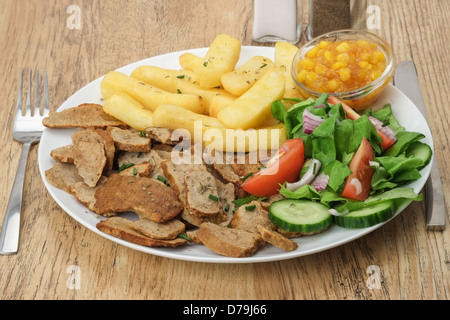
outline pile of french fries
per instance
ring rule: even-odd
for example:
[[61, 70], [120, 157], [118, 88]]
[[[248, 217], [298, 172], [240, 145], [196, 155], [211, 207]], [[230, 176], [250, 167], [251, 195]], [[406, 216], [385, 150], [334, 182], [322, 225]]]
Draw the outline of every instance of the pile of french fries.
[[[284, 98], [298, 97], [290, 72], [292, 60], [299, 48], [287, 42], [276, 42], [274, 60], [260, 56], [254, 56], [237, 68], [237, 63], [240, 57], [241, 49], [240, 41], [226, 34], [220, 34], [212, 42], [205, 56], [201, 57], [186, 52], [179, 57], [180, 70], [163, 69], [157, 66], [143, 66], [136, 68], [130, 76], [113, 70], [105, 75], [101, 83], [101, 94], [105, 100], [104, 111], [138, 130], [153, 126], [176, 130], [185, 129], [193, 138], [201, 122], [201, 133], [211, 130], [222, 135], [222, 139], [214, 139], [201, 142], [217, 150], [229, 151], [230, 146], [237, 152], [253, 151], [251, 143], [234, 143], [242, 137], [252, 137], [267, 143], [257, 145], [275, 147], [286, 140], [286, 133], [283, 125], [277, 122], [271, 114], [271, 105], [273, 101]], [[235, 135], [227, 134], [232, 129]]]

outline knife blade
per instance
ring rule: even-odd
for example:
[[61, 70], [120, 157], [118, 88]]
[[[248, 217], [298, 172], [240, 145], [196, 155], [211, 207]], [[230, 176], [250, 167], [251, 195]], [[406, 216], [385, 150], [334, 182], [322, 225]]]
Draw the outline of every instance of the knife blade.
[[[444, 230], [446, 223], [446, 215], [445, 204], [442, 189], [442, 184], [440, 176], [439, 169], [435, 154], [433, 156], [431, 171], [430, 175], [425, 185], [424, 194], [426, 205], [427, 220], [426, 223], [428, 231]], [[394, 74], [394, 85], [408, 97], [417, 107], [419, 109], [426, 120], [428, 118], [424, 100], [422, 96], [416, 68], [412, 61], [404, 61], [399, 63]]]

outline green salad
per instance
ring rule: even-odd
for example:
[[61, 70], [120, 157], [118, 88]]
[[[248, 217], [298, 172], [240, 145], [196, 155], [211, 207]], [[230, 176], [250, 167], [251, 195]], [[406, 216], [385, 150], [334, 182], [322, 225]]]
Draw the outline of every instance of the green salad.
[[[332, 99], [326, 94], [322, 94], [319, 98], [303, 100], [297, 99], [279, 100], [272, 103], [272, 115], [286, 126], [288, 139], [302, 139], [304, 147], [304, 161], [297, 182], [280, 183], [279, 193], [285, 198], [270, 205], [269, 216], [274, 223], [290, 231], [309, 233], [325, 229], [333, 222], [342, 227], [353, 228], [369, 227], [387, 220], [392, 217], [400, 206], [411, 201], [420, 201], [423, 197], [407, 185], [421, 178], [421, 170], [430, 163], [432, 152], [430, 146], [421, 141], [425, 137], [422, 133], [407, 131], [395, 117], [389, 103], [376, 111], [369, 109], [363, 114], [349, 119], [349, 107], [336, 99]], [[362, 165], [363, 159], [366, 164], [365, 171], [357, 178], [351, 178]], [[358, 197], [365, 187], [368, 191], [364, 198]], [[355, 164], [356, 158], [360, 159], [359, 164]], [[367, 161], [368, 154], [373, 154]], [[370, 170], [370, 175], [365, 174]]]

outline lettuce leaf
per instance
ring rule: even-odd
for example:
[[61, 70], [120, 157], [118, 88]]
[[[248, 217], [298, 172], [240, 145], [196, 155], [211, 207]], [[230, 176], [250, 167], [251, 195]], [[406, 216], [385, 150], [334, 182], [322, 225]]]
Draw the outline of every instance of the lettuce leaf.
[[283, 185], [280, 190], [279, 193], [285, 197], [289, 199], [294, 199], [298, 200], [298, 199], [319, 200], [321, 197], [320, 192], [316, 191], [311, 185], [306, 185], [300, 188], [295, 191], [292, 191], [288, 189]]
[[372, 112], [370, 112], [371, 115], [377, 119], [383, 122], [384, 126], [388, 126], [393, 130], [396, 135], [400, 132], [406, 131], [405, 130], [405, 128], [399, 124], [398, 120], [395, 117], [392, 112], [392, 109], [390, 104], [386, 104], [380, 109], [376, 111]]
[[341, 213], [354, 211], [368, 206], [388, 200], [393, 200], [397, 203], [403, 203], [406, 201], [420, 201], [424, 198], [422, 194], [416, 194], [412, 188], [399, 187], [394, 189], [393, 189], [370, 197], [364, 201], [358, 201], [345, 198], [334, 192], [324, 192], [321, 198], [320, 202], [326, 206], [334, 209]]
[[416, 201], [421, 201], [424, 195], [415, 193], [413, 188], [398, 187], [396, 188], [373, 196], [369, 196], [369, 198], [364, 201], [364, 205], [369, 205], [377, 203], [388, 200], [393, 200], [402, 199]]
[[421, 133], [416, 132], [402, 131], [403, 132], [399, 132], [396, 136], [397, 140], [395, 144], [391, 146], [388, 150], [385, 151], [383, 155], [387, 156], [391, 156], [395, 157], [405, 152], [411, 144], [424, 138], [426, 137]]
[[312, 145], [312, 158], [319, 160], [322, 164], [322, 166], [326, 166], [330, 163], [335, 160], [337, 156], [336, 151], [335, 138], [334, 134], [337, 116], [336, 114], [327, 119], [321, 124], [311, 133]]
[[329, 176], [328, 187], [332, 189], [332, 190], [336, 192], [343, 185], [345, 181], [345, 178], [351, 174], [351, 170], [348, 167], [348, 166], [341, 162], [337, 160], [335, 160], [328, 164], [327, 166], [323, 167], [322, 172], [327, 175]]

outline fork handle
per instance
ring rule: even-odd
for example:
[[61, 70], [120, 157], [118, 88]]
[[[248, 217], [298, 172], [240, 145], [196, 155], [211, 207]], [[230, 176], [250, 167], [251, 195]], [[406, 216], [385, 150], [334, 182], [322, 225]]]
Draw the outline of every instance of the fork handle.
[[28, 157], [31, 145], [31, 143], [24, 143], [23, 145], [18, 167], [15, 178], [7, 208], [3, 223], [2, 230], [0, 236], [0, 254], [7, 255], [17, 253], [18, 249], [20, 226], [22, 203], [22, 198], [25, 174]]

